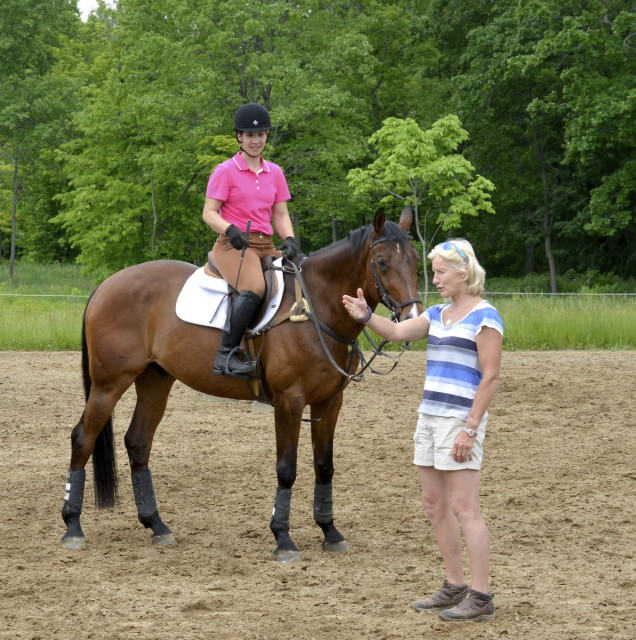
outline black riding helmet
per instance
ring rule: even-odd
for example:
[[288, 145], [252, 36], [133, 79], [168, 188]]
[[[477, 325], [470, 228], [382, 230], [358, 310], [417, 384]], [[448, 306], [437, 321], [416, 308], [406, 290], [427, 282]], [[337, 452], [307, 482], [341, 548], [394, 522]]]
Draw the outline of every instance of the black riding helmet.
[[240, 106], [235, 113], [234, 120], [234, 129], [238, 132], [248, 131], [252, 132], [269, 131], [271, 128], [271, 122], [269, 114], [266, 108], [259, 104], [253, 103], [250, 103]]

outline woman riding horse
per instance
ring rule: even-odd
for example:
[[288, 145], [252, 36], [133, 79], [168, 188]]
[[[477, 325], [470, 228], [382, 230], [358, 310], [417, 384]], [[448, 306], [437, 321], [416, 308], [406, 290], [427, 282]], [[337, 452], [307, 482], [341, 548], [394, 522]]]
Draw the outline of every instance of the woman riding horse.
[[262, 157], [271, 126], [269, 113], [262, 105], [251, 103], [242, 106], [235, 112], [234, 127], [240, 149], [235, 156], [218, 165], [209, 179], [202, 219], [219, 235], [213, 247], [213, 259], [223, 278], [240, 293], [231, 306], [228, 321], [214, 365], [214, 373], [242, 378], [250, 377], [251, 363], [241, 361], [236, 353], [244, 334], [260, 306], [265, 292], [265, 285], [260, 258], [272, 254], [281, 256], [272, 243], [273, 224], [279, 236], [286, 239], [279, 248], [284, 250], [287, 258], [291, 259], [299, 253], [286, 201], [291, 198], [282, 168]]

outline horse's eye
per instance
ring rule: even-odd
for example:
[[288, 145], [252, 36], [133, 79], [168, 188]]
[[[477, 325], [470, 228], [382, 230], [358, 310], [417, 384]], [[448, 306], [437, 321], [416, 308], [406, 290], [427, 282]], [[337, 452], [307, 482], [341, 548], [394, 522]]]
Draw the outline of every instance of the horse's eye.
[[387, 263], [384, 258], [380, 257], [377, 260], [378, 267], [383, 270], [385, 270], [387, 267]]

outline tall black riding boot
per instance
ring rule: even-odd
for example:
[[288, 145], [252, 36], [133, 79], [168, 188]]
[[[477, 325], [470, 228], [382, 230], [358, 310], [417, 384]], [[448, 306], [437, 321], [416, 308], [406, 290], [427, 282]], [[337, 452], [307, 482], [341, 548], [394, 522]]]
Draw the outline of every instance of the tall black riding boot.
[[226, 328], [223, 333], [221, 344], [214, 363], [214, 374], [243, 378], [249, 378], [252, 368], [250, 362], [244, 362], [238, 357], [237, 353], [240, 343], [245, 332], [261, 304], [262, 300], [258, 295], [251, 291], [242, 291], [233, 303]]

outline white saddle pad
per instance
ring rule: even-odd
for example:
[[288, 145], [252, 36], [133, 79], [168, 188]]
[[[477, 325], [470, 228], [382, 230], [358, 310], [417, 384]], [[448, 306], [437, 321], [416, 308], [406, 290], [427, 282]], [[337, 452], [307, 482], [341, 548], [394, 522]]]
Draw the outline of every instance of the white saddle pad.
[[[208, 276], [202, 267], [194, 272], [185, 283], [178, 297], [176, 304], [176, 313], [179, 318], [186, 322], [220, 329], [224, 328], [227, 316], [228, 285], [225, 280]], [[270, 321], [280, 306], [284, 290], [282, 270], [274, 271], [278, 284], [276, 295], [270, 302], [267, 311], [258, 325], [250, 328], [252, 332], [258, 331]], [[283, 258], [279, 258], [274, 261], [274, 266], [281, 266]]]

